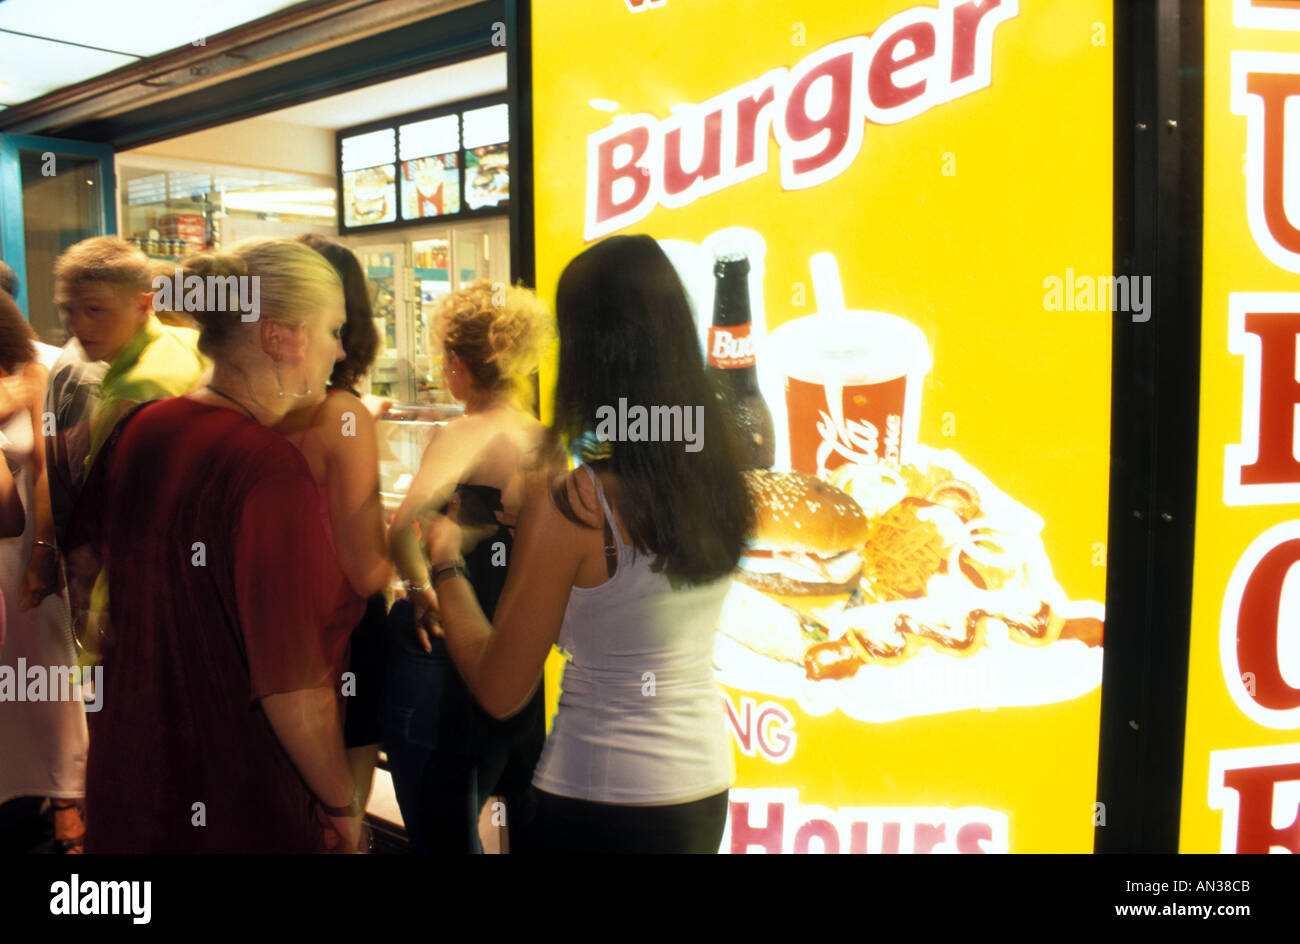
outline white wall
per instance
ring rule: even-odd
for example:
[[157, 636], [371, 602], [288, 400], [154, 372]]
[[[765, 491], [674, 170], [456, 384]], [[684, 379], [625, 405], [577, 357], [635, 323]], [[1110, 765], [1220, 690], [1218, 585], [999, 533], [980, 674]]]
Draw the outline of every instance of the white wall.
[[268, 118], [253, 118], [186, 135], [125, 152], [131, 155], [149, 155], [311, 174], [325, 178], [324, 185], [335, 186], [334, 132], [326, 129], [289, 123]]

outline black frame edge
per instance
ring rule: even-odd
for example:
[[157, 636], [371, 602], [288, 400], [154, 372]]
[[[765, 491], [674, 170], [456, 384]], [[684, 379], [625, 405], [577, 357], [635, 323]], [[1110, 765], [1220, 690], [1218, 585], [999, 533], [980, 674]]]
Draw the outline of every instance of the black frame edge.
[[515, 283], [536, 289], [533, 140], [531, 8], [529, 0], [506, 0], [508, 94], [511, 128], [510, 156], [512, 196], [510, 222], [511, 279]]
[[1178, 851], [1189, 652], [1196, 493], [1200, 363], [1204, 76], [1204, 15], [1199, 3], [1162, 0], [1135, 3], [1119, 0], [1115, 5], [1114, 267], [1117, 274], [1152, 275], [1150, 322], [1134, 323], [1128, 313], [1116, 312], [1113, 326], [1111, 487], [1106, 627], [1097, 798], [1106, 811], [1095, 828], [1096, 853], [1173, 853]]

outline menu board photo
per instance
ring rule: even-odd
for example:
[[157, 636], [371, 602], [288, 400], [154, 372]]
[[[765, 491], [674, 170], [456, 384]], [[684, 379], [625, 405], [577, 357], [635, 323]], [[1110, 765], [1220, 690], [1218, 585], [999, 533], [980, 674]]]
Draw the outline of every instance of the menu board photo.
[[344, 220], [346, 226], [360, 226], [396, 220], [396, 189], [392, 165], [383, 165], [377, 167], [345, 172], [343, 176]]
[[460, 181], [460, 117], [455, 113], [398, 126], [399, 151], [402, 162], [402, 215], [405, 220], [429, 219], [459, 212], [461, 208]]
[[466, 151], [466, 203], [472, 210], [487, 207], [504, 207], [509, 199], [508, 144], [502, 143]]
[[509, 113], [507, 104], [497, 104], [482, 108], [466, 110], [463, 115], [464, 127], [466, 205], [471, 209], [504, 208], [509, 204]]
[[435, 156], [402, 162], [402, 219], [413, 220], [430, 218], [458, 212], [461, 204], [458, 153]]
[[[1089, 852], [1104, 812], [1096, 797], [1104, 634], [1110, 452], [1112, 269], [1112, 4], [1106, 0], [1058, 3], [887, 0], [747, 3], [742, 31], [713, 4], [555, 1], [533, 6], [537, 285], [551, 299], [566, 262], [607, 235], [649, 233], [667, 253], [692, 301], [704, 360], [715, 371], [752, 370], [771, 425], [753, 427], [766, 452], [749, 475], [756, 494], [785, 495], [771, 514], [791, 519], [786, 529], [754, 529], [716, 627], [713, 665], [737, 769], [721, 851], [918, 853]], [[747, 324], [725, 322], [717, 298], [746, 297]], [[572, 50], [614, 46], [619, 56], [573, 57]]]
[[382, 129], [374, 131], [339, 137], [339, 150], [342, 196], [342, 226], [347, 227], [362, 227], [395, 221], [397, 212], [396, 161], [395, 135], [393, 129]]

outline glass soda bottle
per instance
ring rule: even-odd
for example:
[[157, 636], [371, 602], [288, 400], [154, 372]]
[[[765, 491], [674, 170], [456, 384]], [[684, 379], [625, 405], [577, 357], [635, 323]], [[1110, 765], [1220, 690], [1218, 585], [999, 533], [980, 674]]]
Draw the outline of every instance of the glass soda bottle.
[[772, 415], [759, 389], [748, 284], [750, 265], [744, 252], [724, 252], [716, 255], [714, 267], [715, 287], [712, 324], [709, 330], [705, 370], [714, 377], [719, 396], [741, 434], [745, 468], [770, 468], [774, 462], [775, 436]]

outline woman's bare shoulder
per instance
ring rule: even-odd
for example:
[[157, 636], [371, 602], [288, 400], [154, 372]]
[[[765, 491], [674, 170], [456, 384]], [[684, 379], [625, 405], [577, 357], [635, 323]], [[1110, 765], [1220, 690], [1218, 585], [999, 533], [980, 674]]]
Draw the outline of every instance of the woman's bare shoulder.
[[574, 515], [587, 527], [599, 527], [603, 519], [603, 512], [589, 473], [582, 466], [558, 474], [553, 477], [550, 493], [553, 499], [563, 496]]
[[322, 418], [328, 416], [335, 419], [346, 419], [350, 413], [360, 422], [363, 418], [369, 425], [373, 425], [373, 419], [364, 402], [357, 396], [348, 390], [337, 390], [329, 394], [320, 412]]

